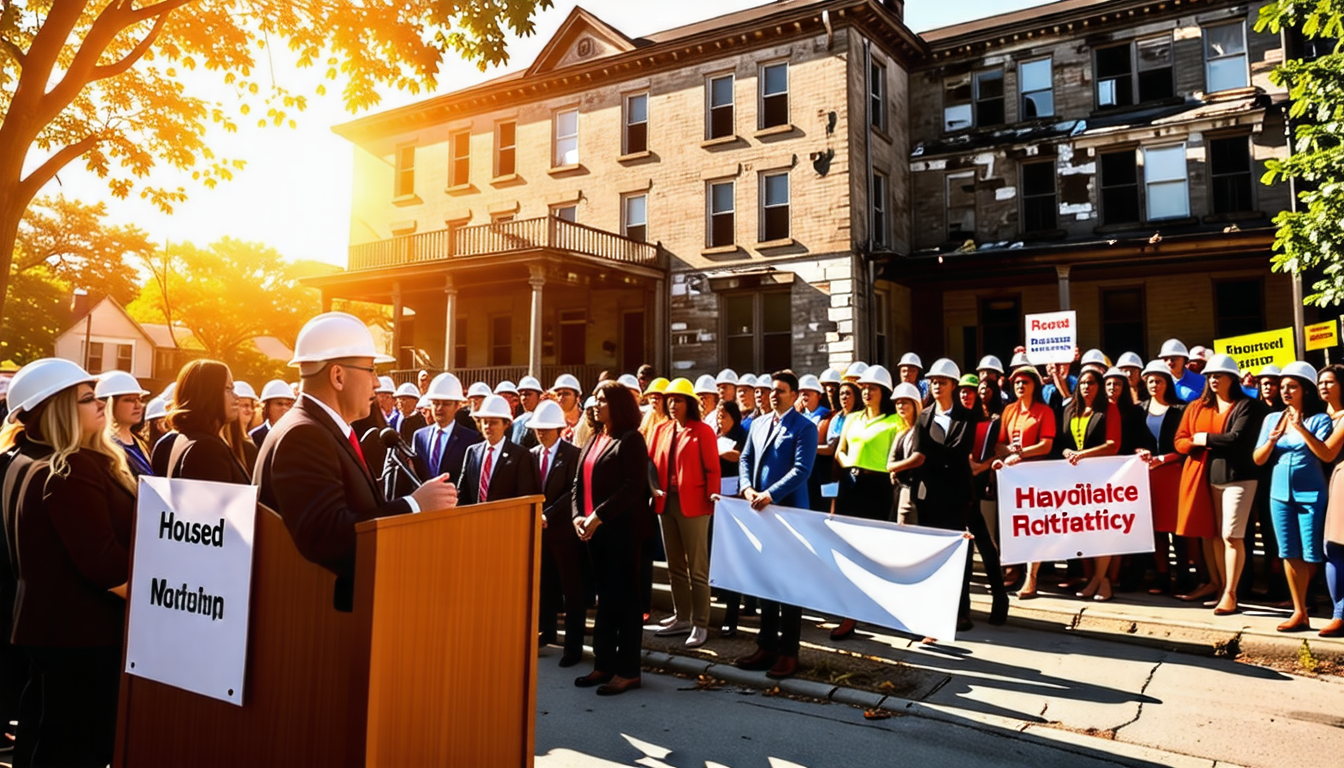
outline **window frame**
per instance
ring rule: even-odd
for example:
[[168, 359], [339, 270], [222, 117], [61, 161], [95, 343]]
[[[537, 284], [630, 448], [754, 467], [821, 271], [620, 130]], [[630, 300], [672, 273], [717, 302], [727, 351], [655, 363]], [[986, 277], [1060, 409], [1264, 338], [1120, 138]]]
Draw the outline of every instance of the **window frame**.
[[[1041, 160], [1025, 161], [1019, 164], [1020, 231], [1024, 234], [1051, 232], [1059, 229], [1058, 212], [1058, 169], [1055, 157]], [[1040, 193], [1027, 194], [1027, 168], [1048, 167], [1050, 171], [1051, 187], [1049, 194], [1048, 193], [1051, 227], [1040, 227], [1028, 226], [1033, 218], [1028, 213], [1028, 205], [1034, 202], [1044, 200], [1048, 195]]]
[[[1054, 93], [1054, 81], [1053, 56], [1048, 56], [1023, 62], [1018, 65], [1019, 121], [1052, 118], [1056, 117]], [[1043, 63], [1047, 66], [1048, 71], [1049, 87], [1030, 90], [1026, 89], [1023, 71], [1028, 67]], [[1029, 117], [1027, 106], [1029, 96], [1046, 92], [1050, 93], [1050, 110], [1048, 114], [1037, 114]]]
[[[1205, 137], [1209, 203], [1209, 214], [1222, 216], [1243, 214], [1256, 211], [1258, 203], [1255, 179], [1255, 159], [1252, 144], [1252, 138], [1249, 134], [1207, 135]], [[1234, 210], [1220, 210], [1218, 206], [1218, 181], [1229, 179], [1244, 175], [1246, 182], [1247, 202], [1246, 207]], [[1246, 170], [1242, 171], [1218, 173], [1214, 165], [1214, 145], [1224, 142], [1236, 142], [1245, 150]]]
[[[1266, 327], [1266, 300], [1265, 279], [1261, 276], [1238, 276], [1214, 277], [1211, 282], [1211, 304], [1216, 332], [1215, 338], [1227, 338], [1256, 332]], [[1220, 285], [1242, 283], [1255, 285], [1258, 293], [1258, 301], [1255, 305], [1256, 314], [1227, 316], [1220, 313], [1219, 298], [1218, 294]], [[1224, 327], [1225, 322], [1249, 319], [1244, 328]], [[1245, 330], [1253, 326], [1253, 330]]]
[[[490, 360], [490, 367], [512, 366], [513, 362], [512, 323], [513, 317], [508, 312], [490, 315], [490, 336], [489, 340]], [[498, 324], [501, 320], [507, 322], [507, 337], [502, 343], [498, 336]], [[505, 361], [499, 363], [499, 355], [501, 350], [506, 350]]]
[[[1175, 78], [1175, 37], [1169, 32], [1162, 34], [1138, 38], [1121, 43], [1097, 47], [1092, 50], [1092, 66], [1094, 105], [1095, 110], [1128, 109], [1174, 97], [1176, 93]], [[1113, 78], [1103, 78], [1100, 73], [1098, 63], [1099, 56], [1102, 52], [1125, 48], [1128, 54], [1129, 66], [1127, 75], [1129, 83], [1128, 103], [1103, 104], [1102, 87], [1105, 81]], [[1139, 53], [1142, 46], [1160, 42], [1166, 42], [1170, 64], [1164, 67], [1141, 69], [1142, 59]], [[1142, 73], [1163, 70], [1168, 70], [1168, 95], [1144, 99]]]
[[870, 63], [868, 95], [869, 113], [869, 124], [871, 128], [885, 134], [888, 129], [887, 113], [889, 108], [887, 97], [887, 68], [885, 63], [874, 56]]
[[[622, 235], [630, 239], [648, 243], [648, 192], [641, 191], [621, 195], [621, 215], [622, 219], [621, 228]], [[630, 202], [635, 199], [643, 199], [643, 223], [632, 223], [630, 213]], [[638, 237], [631, 234], [631, 227], [637, 227], [643, 230]]]
[[415, 196], [415, 165], [416, 145], [412, 143], [400, 144], [395, 147], [393, 197], [398, 199]]
[[[500, 120], [495, 125], [494, 178], [503, 178], [517, 175], [517, 119]], [[503, 130], [505, 126], [512, 126], [512, 142], [505, 144], [503, 140]], [[509, 168], [505, 169], [505, 159], [507, 155]]]
[[[1247, 23], [1245, 19], [1232, 20], [1234, 21], [1207, 24], [1201, 27], [1201, 36], [1206, 92], [1213, 93], [1246, 88], [1251, 85], [1251, 78], [1249, 66], [1249, 36], [1247, 32]], [[1241, 34], [1241, 50], [1236, 53], [1217, 56], [1211, 56], [1208, 34], [1209, 30], [1236, 26]], [[1239, 57], [1242, 61], [1242, 71], [1243, 79], [1240, 85], [1216, 89], [1212, 87], [1212, 65], [1214, 61], [1228, 61]]]
[[[766, 130], [772, 128], [780, 128], [791, 125], [790, 109], [791, 105], [790, 92], [790, 62], [786, 60], [761, 63], [758, 69], [758, 130]], [[780, 67], [784, 67], [784, 87], [782, 92], [767, 93], [767, 70], [775, 69]], [[771, 122], [768, 112], [770, 108], [769, 99], [782, 99], [783, 103], [782, 113], [782, 120]]]
[[[737, 361], [745, 367], [769, 372], [792, 367], [793, 361], [792, 328], [790, 323], [783, 329], [766, 332], [766, 301], [783, 299], [788, 305], [788, 311], [792, 313], [792, 285], [744, 290], [727, 291], [719, 294], [720, 339], [719, 350], [721, 359], [737, 358], [737, 354], [730, 350], [730, 342], [750, 337], [752, 350], [750, 364]], [[747, 333], [733, 333], [728, 325], [729, 319], [728, 302], [744, 299], [751, 300], [752, 329]], [[788, 360], [766, 362], [767, 337], [782, 338], [787, 341]]]
[[[649, 118], [649, 91], [640, 92], [625, 94], [622, 101], [623, 109], [622, 154], [629, 155], [644, 153], [649, 151], [649, 138], [648, 134]], [[632, 100], [643, 98], [644, 119], [640, 121], [632, 120]], [[638, 129], [642, 135], [638, 147], [632, 137], [633, 129]]]
[[[736, 74], [731, 72], [708, 75], [705, 78], [705, 140], [720, 140], [729, 139], [736, 136]], [[729, 84], [728, 91], [729, 99], [726, 104], [715, 105], [714, 98], [714, 84], [725, 79]], [[716, 114], [726, 114], [726, 132], [715, 132]]]
[[[706, 182], [706, 236], [705, 240], [707, 248], [728, 248], [736, 245], [736, 179], [726, 179], [710, 180]], [[730, 198], [732, 205], [727, 211], [715, 211], [714, 191], [715, 187], [727, 185], [731, 191]], [[715, 232], [715, 217], [727, 217], [729, 238], [728, 242], [721, 243], [716, 241]]]
[[889, 243], [889, 235], [891, 224], [887, 203], [889, 196], [890, 185], [888, 174], [874, 168], [870, 185], [869, 217], [870, 239], [873, 247], [887, 247]]
[[[1188, 145], [1184, 142], [1174, 144], [1167, 144], [1152, 146], [1144, 146], [1140, 148], [1143, 154], [1143, 212], [1148, 222], [1187, 218], [1191, 215], [1190, 200]], [[1162, 178], [1151, 181], [1149, 175], [1152, 164], [1149, 159], [1150, 154], [1170, 151], [1179, 149], [1183, 162], [1184, 173], [1171, 178]], [[1155, 196], [1151, 191], [1154, 186], [1166, 187], [1180, 185], [1184, 192], [1184, 206], [1181, 212], [1168, 215], [1155, 216], [1153, 208]]]
[[[554, 110], [552, 114], [552, 168], [570, 168], [580, 164], [579, 139], [580, 133], [579, 116], [580, 112], [578, 106], [570, 106]], [[568, 134], [561, 134], [561, 122], [563, 116], [573, 114], [573, 132]], [[572, 142], [573, 162], [564, 162], [567, 158], [562, 152], [562, 142]]]
[[[762, 171], [759, 176], [759, 214], [760, 230], [758, 234], [760, 242], [772, 242], [791, 239], [792, 235], [791, 220], [791, 183], [789, 171], [785, 170]], [[784, 178], [785, 199], [783, 203], [776, 202], [772, 205], [769, 201], [769, 179]], [[771, 208], [778, 210], [783, 207], [783, 233], [771, 232]]]
[[[577, 204], [572, 202], [549, 206], [549, 216], [571, 223], [577, 223]], [[569, 212], [569, 217], [565, 216], [565, 212]]]
[[[1103, 349], [1119, 351], [1132, 351], [1139, 355], [1141, 359], [1149, 359], [1146, 354], [1146, 344], [1148, 329], [1146, 305], [1146, 283], [1121, 285], [1104, 285], [1099, 288], [1097, 309]], [[1137, 293], [1139, 309], [1135, 317], [1127, 319], [1109, 318], [1107, 311], [1107, 299], [1109, 294]], [[1122, 343], [1118, 340], [1108, 338], [1109, 327], [1137, 323], [1139, 327], [1138, 336], [1139, 344], [1137, 348]]]
[[[1097, 157], [1097, 192], [1101, 226], [1112, 226], [1142, 223], [1146, 203], [1142, 198], [1142, 189], [1143, 181], [1139, 173], [1137, 147], [1128, 147], [1111, 152], [1098, 152]], [[1121, 221], [1113, 221], [1105, 201], [1107, 189], [1118, 189], [1125, 187], [1133, 187], [1133, 195], [1135, 218]], [[1122, 184], [1108, 184], [1104, 170], [1104, 158], [1108, 156], [1119, 156], [1128, 154], [1134, 172], [1134, 181]]]
[[[973, 122], [972, 128], [981, 128], [1005, 125], [1007, 121], [1006, 103], [1007, 99], [1006, 76], [1005, 67], [998, 66], [972, 72]], [[998, 96], [982, 97], [981, 92], [981, 77], [997, 72], [1001, 90]], [[983, 115], [986, 110], [983, 105], [997, 101], [1000, 114], [999, 120], [987, 121]]]
[[[449, 139], [449, 188], [455, 188], [464, 187], [470, 184], [470, 143], [471, 133], [469, 128], [450, 132]], [[459, 143], [465, 146], [465, 154], [459, 154]], [[459, 163], [463, 166], [459, 177]]]
[[[115, 369], [127, 372], [133, 372], [134, 368], [135, 354], [135, 345], [132, 343], [123, 344], [119, 342], [116, 346], [116, 356]], [[122, 350], [127, 352], [124, 361], [126, 367], [122, 368], [123, 362]]]
[[952, 192], [954, 180], [959, 179], [969, 179], [972, 186], [978, 183], [977, 170], [963, 170], [948, 171], [944, 177], [945, 213], [944, 234], [947, 242], [962, 242], [968, 239], [975, 240], [978, 229], [978, 208], [975, 198], [975, 192], [971, 193], [972, 201], [970, 206], [971, 216], [971, 228], [969, 232], [953, 233], [952, 226], [953, 219]]
[[[942, 104], [943, 108], [942, 123], [943, 133], [955, 133], [960, 131], [974, 129], [976, 125], [974, 109], [974, 72], [968, 72], [963, 75], [949, 76], [943, 78], [942, 85]], [[950, 109], [966, 108], [966, 125], [958, 127], [952, 127], [949, 118]], [[967, 94], [964, 99], [954, 97], [949, 100], [949, 92], [960, 91], [961, 85], [951, 89], [950, 85], [960, 83], [963, 77], [966, 81], [965, 86]]]

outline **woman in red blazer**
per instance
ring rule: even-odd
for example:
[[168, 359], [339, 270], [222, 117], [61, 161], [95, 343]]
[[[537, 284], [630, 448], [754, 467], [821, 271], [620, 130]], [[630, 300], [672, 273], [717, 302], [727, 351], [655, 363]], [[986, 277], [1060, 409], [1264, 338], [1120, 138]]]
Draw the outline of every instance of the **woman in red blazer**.
[[660, 514], [675, 614], [672, 621], [655, 632], [657, 636], [689, 635], [684, 645], [690, 648], [700, 647], [707, 641], [710, 605], [708, 537], [713, 506], [712, 495], [720, 491], [721, 471], [715, 430], [700, 419], [699, 406], [691, 381], [679, 377], [670, 383], [663, 393], [670, 420], [659, 430], [652, 456], [660, 490], [655, 492], [655, 511]]

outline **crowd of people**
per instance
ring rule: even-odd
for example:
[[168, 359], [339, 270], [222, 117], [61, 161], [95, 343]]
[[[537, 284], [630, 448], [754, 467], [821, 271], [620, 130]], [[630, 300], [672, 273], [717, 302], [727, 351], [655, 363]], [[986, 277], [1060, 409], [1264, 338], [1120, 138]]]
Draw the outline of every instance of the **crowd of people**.
[[[1019, 351], [1008, 366], [987, 355], [971, 374], [944, 357], [926, 367], [916, 354], [905, 354], [892, 371], [860, 362], [826, 371], [660, 378], [651, 366], [601, 380], [589, 391], [570, 373], [545, 386], [532, 375], [491, 385], [427, 371], [399, 386], [375, 367], [383, 363], [366, 328], [350, 315], [329, 312], [308, 322], [295, 345], [300, 382], [270, 381], [258, 393], [218, 361], [194, 360], [155, 398], [125, 371], [91, 376], [73, 362], [52, 358], [25, 365], [10, 382], [0, 443], [6, 552], [1, 613], [9, 624], [0, 672], [0, 705], [17, 721], [15, 765], [104, 765], [111, 756], [137, 476], [258, 484], [261, 502], [281, 515], [301, 554], [336, 574], [335, 609], [350, 611], [355, 522], [376, 517], [535, 495], [544, 497], [541, 643], [557, 643], [563, 615], [563, 668], [581, 664], [587, 611], [596, 598], [593, 669], [574, 683], [610, 696], [640, 687], [640, 652], [651, 603], [653, 562], [666, 559], [674, 612], [650, 630], [696, 649], [710, 638], [712, 520], [717, 499], [737, 496], [759, 511], [773, 505], [966, 533], [981, 556], [992, 600], [989, 624], [1006, 622], [1011, 589], [1020, 601], [1036, 597], [1047, 580], [1094, 602], [1141, 590], [1231, 614], [1259, 582], [1293, 611], [1279, 631], [1309, 630], [1309, 594], [1320, 563], [1334, 611], [1321, 636], [1344, 637], [1344, 492], [1337, 460], [1344, 440], [1344, 366], [1289, 365], [1244, 375], [1231, 358], [1168, 340], [1155, 360], [1088, 350], [1070, 363], [1033, 367]], [[1135, 455], [1150, 468], [1154, 554], [1001, 566], [995, 472], [1019, 462], [1057, 460], [1074, 464], [1112, 455]], [[726, 611], [718, 632], [731, 637], [744, 613], [760, 611], [756, 650], [736, 663], [780, 679], [798, 671], [801, 608], [720, 590]], [[969, 630], [972, 559], [967, 555], [957, 630]], [[839, 616], [830, 637], [841, 642], [856, 632], [856, 621]], [[1258, 531], [1264, 555], [1248, 566], [1247, 538]]]

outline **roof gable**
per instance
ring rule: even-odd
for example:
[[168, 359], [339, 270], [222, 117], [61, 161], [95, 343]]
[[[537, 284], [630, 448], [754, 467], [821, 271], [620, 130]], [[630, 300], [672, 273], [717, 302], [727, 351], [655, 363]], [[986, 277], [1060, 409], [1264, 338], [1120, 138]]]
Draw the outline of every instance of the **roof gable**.
[[116, 299], [110, 296], [105, 296], [92, 306], [85, 315], [59, 334], [58, 339], [72, 333], [84, 334], [89, 333], [107, 335], [112, 333], [106, 324], [110, 321], [115, 323], [119, 317], [124, 325], [152, 346], [155, 340], [126, 310]]
[[633, 50], [637, 46], [632, 40], [615, 28], [580, 7], [576, 6], [525, 73], [530, 76]]

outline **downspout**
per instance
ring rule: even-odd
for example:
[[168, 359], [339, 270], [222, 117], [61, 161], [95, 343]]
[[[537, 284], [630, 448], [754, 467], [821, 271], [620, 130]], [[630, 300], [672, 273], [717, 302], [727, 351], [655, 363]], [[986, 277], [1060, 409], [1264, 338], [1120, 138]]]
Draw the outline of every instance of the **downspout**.
[[[871, 91], [872, 64], [871, 41], [865, 37], [863, 42], [864, 56], [864, 88], [862, 96], [865, 106], [864, 140], [868, 210], [864, 212], [868, 219], [868, 239], [866, 252], [869, 257], [866, 261], [867, 276], [864, 321], [865, 331], [871, 330], [868, 327], [875, 299], [875, 267], [871, 257], [875, 244], [873, 225], [873, 215], [874, 173], [872, 155], [871, 128], [873, 121]], [[866, 357], [872, 361], [874, 348], [872, 333], [864, 333]], [[860, 318], [855, 318], [857, 331], [857, 322]]]

